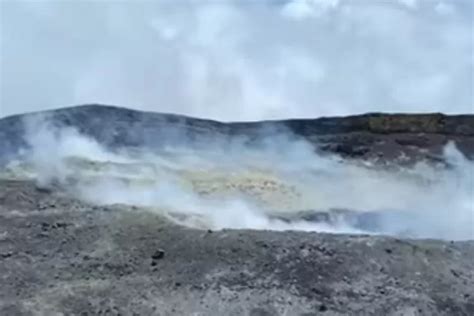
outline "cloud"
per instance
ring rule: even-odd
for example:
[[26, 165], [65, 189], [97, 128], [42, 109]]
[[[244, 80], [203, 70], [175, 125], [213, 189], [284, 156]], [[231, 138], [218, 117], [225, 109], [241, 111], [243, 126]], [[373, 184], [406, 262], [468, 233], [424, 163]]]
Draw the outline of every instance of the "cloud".
[[340, 1], [338, 0], [293, 0], [288, 2], [284, 5], [282, 9], [282, 13], [288, 17], [296, 19], [302, 19], [314, 17], [319, 17], [324, 14], [329, 10], [333, 9], [337, 7]]
[[437, 111], [450, 113], [473, 112], [473, 49], [472, 26], [474, 6], [471, 0], [379, 1], [319, 0], [265, 1], [95, 1], [7, 1], [1, 1], [0, 116], [84, 103], [98, 102], [126, 106], [138, 109], [178, 113], [224, 120], [252, 120], [291, 117], [313, 117], [325, 115], [343, 115], [372, 111], [409, 112]]

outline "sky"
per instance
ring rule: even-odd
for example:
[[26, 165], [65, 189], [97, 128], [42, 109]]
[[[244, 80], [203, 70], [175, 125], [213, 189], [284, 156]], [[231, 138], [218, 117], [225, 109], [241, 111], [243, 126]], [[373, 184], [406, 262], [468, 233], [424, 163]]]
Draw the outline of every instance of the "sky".
[[176, 113], [228, 121], [345, 115], [369, 112], [421, 112], [474, 113], [473, 89], [474, 39], [473, 21], [474, 1], [468, 0], [294, 0], [264, 1], [236, 0], [88, 1], [0, 0], [0, 117], [20, 113], [88, 103], [104, 103], [151, 111]]

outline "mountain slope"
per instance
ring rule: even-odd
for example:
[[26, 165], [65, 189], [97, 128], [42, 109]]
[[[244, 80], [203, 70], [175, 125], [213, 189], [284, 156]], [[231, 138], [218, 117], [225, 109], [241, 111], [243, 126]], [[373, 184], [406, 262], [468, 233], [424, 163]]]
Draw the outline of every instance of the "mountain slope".
[[[170, 114], [143, 112], [110, 106], [94, 105], [85, 105], [44, 112], [40, 115], [46, 117], [56, 126], [73, 126], [80, 132], [93, 138], [110, 148], [129, 147], [141, 147], [156, 148], [168, 143], [185, 143], [204, 144], [215, 140], [225, 141], [229, 139], [241, 138], [248, 142], [258, 138], [273, 137], [277, 134], [290, 134], [310, 142], [316, 149], [354, 158], [393, 160], [403, 155], [416, 160], [426, 159], [431, 160], [439, 158], [443, 147], [449, 141], [454, 141], [461, 152], [470, 158], [474, 158], [474, 115], [412, 114], [368, 114], [345, 117], [310, 119], [297, 119], [274, 121], [227, 123]], [[24, 139], [25, 128], [24, 123], [25, 119], [34, 115], [13, 116], [0, 119], [0, 144], [3, 149], [1, 156], [13, 155], [18, 148], [26, 146]]]

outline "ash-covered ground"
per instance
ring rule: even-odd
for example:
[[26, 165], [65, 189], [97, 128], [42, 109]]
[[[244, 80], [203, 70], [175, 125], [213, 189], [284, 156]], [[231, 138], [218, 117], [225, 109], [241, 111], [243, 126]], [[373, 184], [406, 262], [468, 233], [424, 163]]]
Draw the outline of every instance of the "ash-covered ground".
[[474, 117], [470, 115], [446, 116], [441, 114], [399, 115], [372, 114], [350, 117], [244, 123], [224, 123], [172, 115], [140, 112], [113, 107], [92, 105], [0, 119], [1, 164], [0, 211], [0, 271], [3, 278], [0, 299], [1, 315], [22, 315], [279, 315], [471, 315], [474, 310], [474, 219], [473, 198]]

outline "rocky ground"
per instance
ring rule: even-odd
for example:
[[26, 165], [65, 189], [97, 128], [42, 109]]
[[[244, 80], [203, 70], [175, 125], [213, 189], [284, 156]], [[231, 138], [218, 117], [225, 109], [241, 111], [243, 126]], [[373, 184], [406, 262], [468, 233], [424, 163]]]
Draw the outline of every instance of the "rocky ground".
[[122, 206], [98, 207], [81, 203], [55, 193], [38, 190], [33, 183], [3, 180], [0, 187], [0, 269], [2, 277], [0, 292], [0, 315], [294, 315], [471, 315], [474, 310], [474, 242], [449, 242], [430, 240], [403, 240], [387, 237], [338, 235], [295, 232], [247, 231], [203, 231], [176, 226], [159, 216], [141, 209]]
[[[284, 315], [474, 315], [474, 241], [454, 242], [450, 241], [399, 239], [392, 237], [376, 236], [240, 230], [207, 231], [179, 226], [159, 215], [137, 207], [118, 205], [103, 207], [87, 204], [55, 190], [39, 189], [33, 181], [0, 180], [0, 315], [244, 315], [259, 316]], [[317, 150], [338, 152], [351, 157], [398, 157], [400, 152], [408, 153], [411, 160], [438, 158], [442, 145], [449, 140], [455, 141], [466, 156], [471, 157], [474, 151], [474, 116], [444, 116], [436, 114], [421, 116], [363, 116], [350, 118], [292, 121], [277, 123], [312, 142]], [[109, 146], [156, 146], [142, 134], [141, 138], [126, 130], [150, 131], [163, 127], [146, 114], [114, 108], [89, 106], [54, 112], [58, 123], [75, 126]], [[206, 134], [234, 135], [256, 129], [257, 123], [227, 124], [167, 116], [166, 124], [168, 128], [173, 120], [184, 125], [188, 137], [191, 130]], [[0, 119], [0, 142], [3, 160], [9, 159], [24, 142], [22, 138], [23, 129], [20, 116]], [[99, 128], [100, 122], [109, 124], [111, 129]]]

